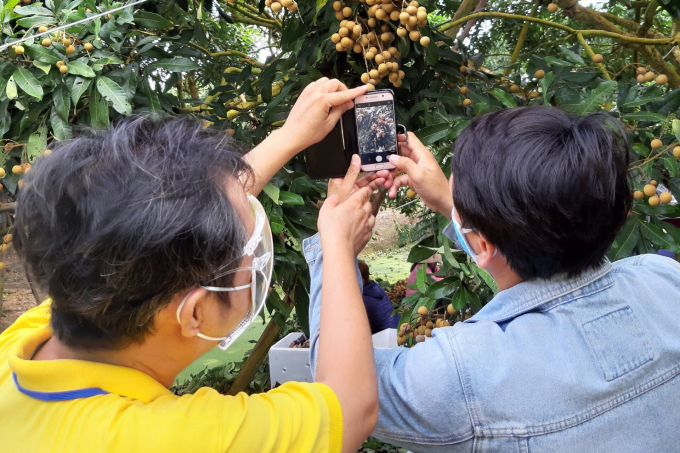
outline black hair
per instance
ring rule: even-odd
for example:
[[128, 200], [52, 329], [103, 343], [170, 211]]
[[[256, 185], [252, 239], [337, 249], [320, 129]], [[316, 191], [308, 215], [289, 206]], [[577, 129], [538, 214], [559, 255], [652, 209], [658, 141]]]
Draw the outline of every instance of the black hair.
[[[248, 182], [252, 171], [243, 158], [243, 150], [224, 133], [204, 128], [201, 122], [185, 117], [179, 118], [139, 116], [124, 119], [103, 131], [88, 130], [72, 140], [58, 144], [50, 155], [38, 159], [26, 177], [18, 198], [15, 228], [15, 245], [36, 279], [52, 299], [52, 326], [58, 339], [69, 347], [110, 349], [123, 347], [131, 341], [140, 342], [152, 330], [154, 315], [170, 301], [173, 295], [198, 283], [211, 280], [225, 263], [236, 261], [248, 237], [242, 221], [227, 195], [227, 183], [238, 178]], [[219, 283], [228, 284], [223, 278]]]
[[553, 107], [520, 107], [490, 113], [474, 119], [455, 141], [452, 163], [454, 204], [465, 227], [477, 230], [505, 256], [512, 269], [524, 280], [546, 279], [562, 273], [573, 276], [603, 263], [605, 254], [624, 224], [632, 206], [631, 190], [627, 171], [630, 150], [621, 125], [603, 112], [577, 118]]
[[368, 282], [370, 279], [370, 273], [368, 265], [363, 261], [362, 260], [358, 260], [358, 267], [360, 271], [360, 273], [364, 282]]

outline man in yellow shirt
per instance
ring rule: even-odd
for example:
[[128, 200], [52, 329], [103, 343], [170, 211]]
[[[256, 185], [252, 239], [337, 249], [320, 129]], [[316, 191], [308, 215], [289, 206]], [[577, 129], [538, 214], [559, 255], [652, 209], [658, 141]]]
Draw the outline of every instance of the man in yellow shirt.
[[369, 239], [374, 220], [367, 199], [373, 186], [386, 180], [373, 175], [354, 185], [360, 166], [355, 162], [343, 189], [325, 203], [317, 222], [334, 279], [324, 297], [316, 384], [289, 383], [262, 395], [223, 396], [208, 387], [180, 398], [167, 390], [181, 370], [216, 344], [226, 349], [262, 309], [269, 288], [273, 259], [272, 239], [264, 209], [254, 197], [282, 165], [298, 152], [325, 136], [364, 88], [349, 90], [336, 80], [323, 79], [310, 85], [303, 93], [283, 128], [245, 156], [237, 151], [234, 143], [190, 120], [134, 118], [118, 123], [111, 130], [89, 134], [57, 147], [51, 155], [37, 160], [20, 194], [14, 232], [16, 248], [52, 299], [24, 314], [0, 336], [0, 451], [13, 453], [30, 452], [355, 452], [377, 422], [377, 392], [370, 333], [354, 269], [355, 256]]

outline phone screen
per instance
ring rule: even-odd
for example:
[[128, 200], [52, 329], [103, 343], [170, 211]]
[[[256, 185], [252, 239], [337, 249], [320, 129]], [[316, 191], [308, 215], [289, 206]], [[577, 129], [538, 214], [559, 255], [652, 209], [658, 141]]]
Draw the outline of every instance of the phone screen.
[[397, 132], [393, 99], [355, 104], [356, 116], [356, 123], [359, 149], [362, 165], [388, 163], [388, 155], [397, 154]]

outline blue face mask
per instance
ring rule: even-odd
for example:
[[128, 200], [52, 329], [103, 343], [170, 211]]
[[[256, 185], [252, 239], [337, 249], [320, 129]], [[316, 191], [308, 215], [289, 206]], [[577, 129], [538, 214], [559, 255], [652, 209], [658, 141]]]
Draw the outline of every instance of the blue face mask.
[[443, 230], [443, 234], [452, 241], [459, 250], [463, 251], [471, 257], [476, 264], [477, 262], [477, 255], [468, 242], [465, 235], [474, 231], [473, 229], [462, 228], [456, 219], [455, 214], [455, 207], [453, 207], [451, 215], [451, 223]]

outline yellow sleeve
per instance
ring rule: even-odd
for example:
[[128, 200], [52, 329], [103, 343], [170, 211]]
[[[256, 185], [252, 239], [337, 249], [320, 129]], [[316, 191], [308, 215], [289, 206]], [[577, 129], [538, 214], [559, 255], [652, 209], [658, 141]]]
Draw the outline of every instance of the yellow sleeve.
[[51, 299], [48, 299], [39, 305], [23, 313], [12, 325], [0, 334], [0, 342], [6, 337], [17, 331], [24, 329], [33, 329], [43, 327], [50, 323], [51, 311]]
[[266, 393], [248, 396], [244, 393], [234, 396], [224, 396], [210, 388], [202, 388], [193, 395], [162, 397], [148, 404], [134, 404], [123, 411], [120, 417], [116, 417], [117, 423], [109, 427], [109, 435], [116, 439], [112, 452], [139, 452], [140, 439], [144, 439], [144, 451], [162, 451], [166, 453], [193, 451], [204, 453], [340, 453], [342, 441], [342, 413], [337, 397], [326, 385], [315, 383], [287, 383]]

